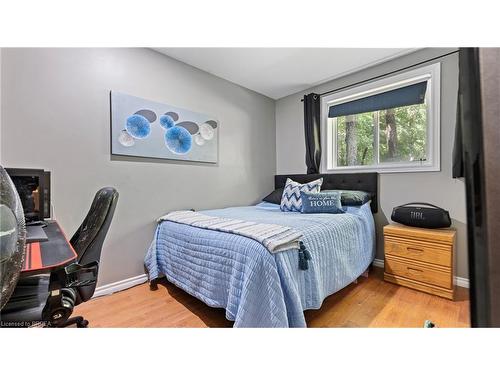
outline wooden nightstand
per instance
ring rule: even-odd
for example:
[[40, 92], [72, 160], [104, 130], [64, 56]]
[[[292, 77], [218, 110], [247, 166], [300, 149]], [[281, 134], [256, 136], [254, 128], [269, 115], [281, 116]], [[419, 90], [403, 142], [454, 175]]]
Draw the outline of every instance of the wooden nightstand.
[[453, 273], [453, 256], [455, 245], [456, 231], [452, 229], [428, 229], [412, 227], [396, 224], [391, 224], [384, 227], [384, 236], [385, 264], [384, 280], [400, 285], [450, 299], [454, 298]]

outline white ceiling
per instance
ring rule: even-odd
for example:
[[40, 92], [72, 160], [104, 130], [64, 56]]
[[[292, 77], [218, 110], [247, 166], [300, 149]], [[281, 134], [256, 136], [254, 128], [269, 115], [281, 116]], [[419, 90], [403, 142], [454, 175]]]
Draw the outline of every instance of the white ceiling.
[[217, 76], [272, 98], [277, 99], [296, 93], [335, 78], [391, 59], [415, 51], [415, 49], [401, 48], [154, 48], [159, 52]]

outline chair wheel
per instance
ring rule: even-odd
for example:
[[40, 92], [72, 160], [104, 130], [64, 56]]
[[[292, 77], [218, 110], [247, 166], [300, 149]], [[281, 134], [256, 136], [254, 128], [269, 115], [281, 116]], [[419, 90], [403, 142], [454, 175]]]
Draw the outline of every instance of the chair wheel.
[[89, 323], [89, 321], [84, 319], [84, 320], [81, 321], [76, 323], [77, 328], [87, 328]]

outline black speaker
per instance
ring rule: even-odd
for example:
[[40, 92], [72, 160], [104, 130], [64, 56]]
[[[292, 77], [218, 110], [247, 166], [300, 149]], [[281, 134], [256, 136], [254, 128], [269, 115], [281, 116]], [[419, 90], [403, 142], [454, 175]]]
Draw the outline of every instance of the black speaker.
[[415, 203], [408, 203], [394, 208], [392, 212], [391, 219], [392, 220], [399, 223], [410, 226], [426, 228], [444, 228], [452, 226], [449, 212], [437, 206], [427, 203], [413, 202]]

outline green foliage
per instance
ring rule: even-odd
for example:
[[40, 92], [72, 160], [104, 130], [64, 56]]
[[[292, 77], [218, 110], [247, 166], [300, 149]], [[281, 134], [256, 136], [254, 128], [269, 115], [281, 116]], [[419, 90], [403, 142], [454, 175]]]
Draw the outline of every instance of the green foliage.
[[[356, 115], [357, 150], [357, 157], [358, 165], [369, 165], [374, 163], [374, 125], [372, 112], [361, 114]], [[338, 157], [337, 162], [339, 166], [347, 166], [346, 153], [346, 116], [337, 118], [337, 133]]]
[[426, 158], [426, 134], [427, 130], [426, 111], [426, 104], [418, 104], [410, 106], [394, 108], [397, 127], [397, 137], [396, 154], [393, 161], [388, 157], [388, 153], [386, 129], [385, 116], [385, 111], [380, 111], [379, 134], [380, 161], [385, 162], [412, 161]]
[[[388, 151], [385, 116], [386, 111], [370, 112], [356, 115], [357, 164], [358, 165], [370, 165], [375, 163], [374, 146], [375, 134], [374, 130], [377, 122], [377, 116], [378, 114], [379, 137], [379, 153], [380, 162], [405, 162], [422, 159], [426, 159], [426, 144], [427, 132], [426, 105], [423, 104], [394, 108], [397, 133], [396, 151], [394, 159], [390, 160], [388, 156]], [[337, 165], [342, 166], [347, 166], [346, 153], [347, 146], [346, 141], [346, 116], [337, 117]]]

